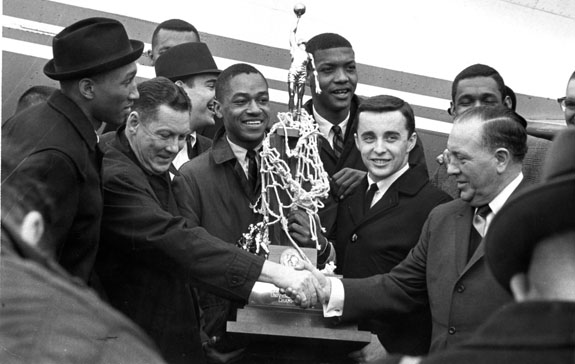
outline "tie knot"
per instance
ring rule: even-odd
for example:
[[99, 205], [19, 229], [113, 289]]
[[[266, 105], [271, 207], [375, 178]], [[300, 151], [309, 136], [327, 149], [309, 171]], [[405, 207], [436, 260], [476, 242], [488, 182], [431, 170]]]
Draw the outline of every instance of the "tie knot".
[[342, 131], [340, 126], [339, 125], [335, 125], [332, 127], [333, 133], [337, 135], [341, 135]]
[[256, 155], [256, 151], [252, 149], [248, 149], [246, 155], [247, 158], [250, 159], [255, 159]]
[[481, 206], [477, 209], [476, 214], [477, 215], [485, 219], [489, 214], [491, 211], [489, 205], [484, 205], [482, 206]]
[[372, 192], [374, 193], [378, 191], [378, 187], [377, 183], [372, 183], [369, 188], [368, 191], [368, 192]]

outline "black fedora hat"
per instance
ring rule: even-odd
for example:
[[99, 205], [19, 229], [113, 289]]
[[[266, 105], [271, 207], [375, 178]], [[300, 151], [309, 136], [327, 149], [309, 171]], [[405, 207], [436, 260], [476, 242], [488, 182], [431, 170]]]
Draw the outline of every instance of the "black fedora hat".
[[107, 18], [89, 18], [77, 22], [67, 27], [53, 38], [53, 54], [54, 58], [47, 63], [44, 68], [45, 75], [56, 80], [65, 80], [88, 76], [111, 70], [128, 64], [136, 60], [141, 56], [144, 46], [143, 42], [136, 40], [130, 40], [123, 25], [116, 20]]
[[557, 135], [547, 155], [542, 183], [531, 188], [514, 197], [504, 205], [500, 211], [494, 218], [485, 237], [485, 251], [487, 262], [494, 276], [503, 287], [510, 291], [510, 280], [515, 274], [527, 272], [533, 251], [536, 245], [544, 239], [563, 232], [575, 231], [575, 129], [567, 129]]
[[205, 43], [197, 42], [191, 42], [178, 45], [171, 48], [160, 56], [155, 63], [155, 68], [156, 76], [162, 76], [167, 78], [174, 82], [198, 74], [213, 73], [217, 74], [221, 73], [216, 64], [209, 49]]

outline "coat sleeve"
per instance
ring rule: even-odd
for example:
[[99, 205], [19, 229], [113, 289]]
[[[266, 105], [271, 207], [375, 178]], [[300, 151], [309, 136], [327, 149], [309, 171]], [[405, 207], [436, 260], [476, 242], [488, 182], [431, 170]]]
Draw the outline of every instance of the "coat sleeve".
[[247, 299], [255, 282], [259, 276], [264, 262], [263, 258], [252, 255], [212, 236], [200, 227], [191, 227], [183, 216], [175, 216], [163, 208], [143, 174], [120, 167], [107, 171], [104, 181], [104, 204], [103, 239], [107, 239], [114, 244], [114, 249], [119, 249], [122, 254], [130, 254], [132, 259], [140, 260], [164, 272], [175, 274], [191, 283], [218, 295], [233, 299]]
[[343, 315], [342, 319], [347, 321], [362, 318], [371, 318], [388, 314], [406, 314], [428, 305], [427, 284], [426, 277], [427, 251], [431, 227], [432, 213], [425, 223], [419, 240], [415, 247], [410, 251], [406, 258], [387, 274], [377, 275], [362, 279], [343, 279], [345, 297]]

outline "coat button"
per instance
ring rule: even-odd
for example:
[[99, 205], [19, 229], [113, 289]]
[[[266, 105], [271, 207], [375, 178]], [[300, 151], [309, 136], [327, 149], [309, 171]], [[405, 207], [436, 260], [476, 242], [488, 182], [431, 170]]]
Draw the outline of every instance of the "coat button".
[[456, 333], [456, 329], [454, 327], [450, 327], [448, 330], [448, 332], [451, 336], [452, 335]]
[[465, 286], [462, 284], [460, 284], [456, 286], [456, 291], [457, 293], [461, 293], [465, 291]]
[[354, 243], [358, 240], [358, 238], [357, 234], [353, 234], [351, 238], [351, 242]]

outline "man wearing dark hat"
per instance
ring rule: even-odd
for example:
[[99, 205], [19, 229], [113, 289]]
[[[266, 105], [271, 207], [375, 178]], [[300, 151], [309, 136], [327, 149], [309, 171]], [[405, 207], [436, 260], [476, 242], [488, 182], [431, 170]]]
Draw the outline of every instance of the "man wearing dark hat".
[[173, 162], [174, 166], [179, 169], [181, 165], [207, 150], [212, 146], [211, 140], [197, 133], [196, 131], [215, 124], [214, 116], [215, 84], [220, 72], [208, 48], [205, 43], [195, 42], [197, 43], [184, 43], [171, 48], [160, 57], [155, 64], [156, 76], [166, 77], [184, 89], [190, 98], [192, 105], [190, 120], [190, 133], [183, 148]]
[[143, 50], [143, 42], [129, 39], [124, 28], [118, 21], [105, 18], [90, 18], [78, 22], [66, 28], [52, 39], [54, 58], [45, 65], [44, 72], [48, 77], [60, 81], [60, 90], [52, 94], [48, 102], [29, 108], [10, 119], [2, 126], [2, 148], [18, 147], [23, 151], [13, 169], [2, 170], [3, 182], [10, 179], [18, 179], [21, 173], [45, 183], [50, 197], [58, 204], [52, 214], [46, 217], [47, 223], [54, 227], [45, 247], [69, 273], [87, 281], [90, 277], [98, 246], [100, 224], [102, 213], [102, 197], [100, 187], [100, 170], [101, 158], [96, 131], [103, 122], [121, 124], [130, 113], [132, 104], [138, 97], [135, 80], [137, 70], [136, 62]]
[[[335, 220], [337, 207], [337, 201], [350, 195], [366, 176], [366, 169], [362, 161], [361, 156], [355, 145], [354, 136], [357, 130], [357, 109], [360, 99], [355, 93], [358, 80], [354, 51], [350, 42], [339, 34], [331, 33], [322, 33], [311, 38], [306, 44], [306, 51], [313, 55], [317, 79], [321, 92], [316, 92], [316, 83], [311, 62], [308, 65], [308, 76], [312, 98], [303, 106], [309, 115], [313, 117], [318, 124], [321, 135], [319, 147], [320, 156], [326, 171], [330, 177], [331, 183], [331, 196], [320, 215], [322, 224], [327, 230], [329, 235]], [[409, 164], [426, 164], [420, 139], [418, 139], [416, 146], [410, 154]]]
[[486, 266], [482, 239], [491, 221], [513, 193], [523, 187], [522, 160], [526, 151], [526, 130], [515, 120], [518, 116], [513, 111], [503, 107], [477, 107], [460, 114], [455, 120], [448, 142], [448, 172], [456, 177], [461, 193], [461, 198], [438, 206], [432, 210], [424, 225], [418, 242], [405, 259], [388, 273], [361, 279], [318, 279], [325, 287], [325, 291], [320, 293], [321, 298], [329, 298], [326, 315], [338, 316], [347, 321], [399, 313], [408, 314], [419, 308], [430, 306], [432, 319], [432, 335], [430, 353], [442, 351], [464, 341], [496, 310], [511, 300], [511, 295], [498, 285]]
[[575, 359], [575, 158], [575, 129], [569, 129], [557, 135], [549, 152], [543, 177], [544, 183], [528, 189], [508, 202], [494, 219], [485, 240], [486, 258], [490, 269], [500, 285], [513, 294], [516, 302], [499, 310], [466, 342], [453, 350], [423, 360], [421, 364], [446, 363], [510, 363], [573, 363]]

